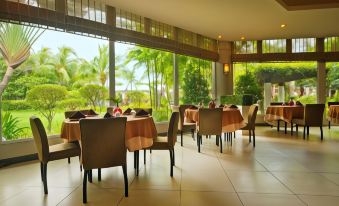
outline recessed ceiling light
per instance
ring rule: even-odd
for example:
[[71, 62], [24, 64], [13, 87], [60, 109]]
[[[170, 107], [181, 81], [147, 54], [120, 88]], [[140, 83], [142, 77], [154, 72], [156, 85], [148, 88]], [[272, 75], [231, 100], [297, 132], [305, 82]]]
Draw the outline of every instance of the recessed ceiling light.
[[280, 26], [281, 28], [285, 28], [286, 26], [286, 24], [281, 24]]
[[245, 40], [245, 37], [243, 36], [242, 35], [241, 40]]
[[221, 39], [222, 37], [222, 35], [218, 35], [218, 39]]

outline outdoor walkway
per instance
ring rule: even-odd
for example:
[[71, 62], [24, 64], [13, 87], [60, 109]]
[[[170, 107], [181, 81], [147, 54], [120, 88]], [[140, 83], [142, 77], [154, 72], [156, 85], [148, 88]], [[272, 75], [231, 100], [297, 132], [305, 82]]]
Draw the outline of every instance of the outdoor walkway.
[[[326, 141], [320, 142], [318, 128], [312, 128], [310, 140], [306, 141], [302, 140], [302, 133], [299, 133], [299, 137], [287, 135], [282, 132], [277, 133], [276, 128], [264, 127], [257, 127], [257, 142], [255, 150], [248, 142], [248, 137], [242, 137], [239, 131], [232, 147], [224, 145], [224, 153], [220, 154], [213, 137], [209, 140], [203, 139], [202, 153], [198, 154], [196, 144], [189, 135], [185, 136], [183, 148], [176, 144], [176, 166], [174, 170], [174, 177], [170, 178], [169, 151], [154, 151], [151, 155], [147, 151], [147, 161], [146, 166], [140, 161], [140, 176], [135, 178], [133, 166], [133, 153], [128, 153], [129, 198], [123, 197], [123, 177], [121, 168], [103, 169], [102, 182], [98, 182], [96, 169], [94, 173], [93, 182], [88, 184], [88, 205], [159, 205], [163, 206], [186, 205], [217, 205], [247, 205], [290, 205], [319, 205], [324, 206], [339, 205], [339, 127], [332, 127], [330, 135], [326, 127], [324, 135]], [[49, 163], [48, 168], [48, 180], [49, 194], [45, 197], [40, 176], [39, 164], [37, 161], [0, 168], [0, 205], [35, 205], [82, 205], [82, 175], [79, 169], [78, 158], [72, 158], [71, 164], [68, 164], [66, 159]], [[143, 152], [141, 152], [139, 160], [143, 160]]]

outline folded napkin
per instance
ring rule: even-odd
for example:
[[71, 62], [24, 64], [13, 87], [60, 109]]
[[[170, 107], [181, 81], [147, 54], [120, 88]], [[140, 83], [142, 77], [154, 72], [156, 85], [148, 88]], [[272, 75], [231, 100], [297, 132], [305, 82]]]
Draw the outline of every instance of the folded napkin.
[[110, 113], [106, 112], [106, 115], [105, 113], [104, 118], [112, 118], [113, 117]]
[[74, 113], [69, 117], [69, 119], [74, 120], [78, 120], [82, 118], [85, 118], [85, 115], [79, 111], [78, 111]]
[[132, 109], [129, 108], [127, 109], [122, 113], [125, 115], [129, 115], [131, 113]]
[[217, 107], [222, 108], [226, 105], [222, 104], [221, 104]]
[[228, 108], [235, 108], [233, 109], [239, 108], [237, 106], [232, 104], [233, 105], [228, 106]]
[[149, 113], [142, 109], [136, 113], [136, 116], [148, 116], [149, 114]]
[[300, 101], [296, 101], [296, 105], [299, 106], [303, 106], [303, 105]]
[[89, 110], [87, 115], [99, 115], [93, 110], [91, 109]]
[[188, 108], [191, 109], [197, 109], [199, 108], [194, 105], [192, 105]]

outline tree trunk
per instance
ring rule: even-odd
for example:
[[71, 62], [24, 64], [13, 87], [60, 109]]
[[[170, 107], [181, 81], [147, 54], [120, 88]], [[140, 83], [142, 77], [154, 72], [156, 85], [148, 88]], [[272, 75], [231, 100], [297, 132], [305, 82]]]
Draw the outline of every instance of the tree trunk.
[[14, 69], [10, 67], [7, 67], [6, 73], [5, 74], [0, 84], [0, 95], [1, 97], [10, 80], [14, 72]]
[[152, 95], [151, 86], [150, 71], [150, 65], [148, 60], [146, 66], [147, 70], [148, 82], [149, 90], [149, 94], [151, 107], [152, 109]]

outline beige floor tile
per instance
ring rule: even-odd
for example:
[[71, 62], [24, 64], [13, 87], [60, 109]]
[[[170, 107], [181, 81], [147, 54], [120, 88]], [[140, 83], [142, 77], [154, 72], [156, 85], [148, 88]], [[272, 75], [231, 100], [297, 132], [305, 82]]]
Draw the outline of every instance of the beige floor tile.
[[319, 196], [303, 195], [299, 195], [299, 198], [303, 200], [308, 206], [338, 206], [339, 204], [339, 197], [337, 196]]
[[321, 175], [325, 177], [329, 180], [333, 182], [338, 185], [339, 185], [339, 174], [335, 173], [321, 173]]
[[292, 206], [303, 206], [305, 205], [298, 197], [294, 195], [278, 194], [266, 194], [246, 193], [239, 193], [240, 198], [244, 206], [287, 206], [285, 205]]
[[124, 197], [120, 203], [119, 205], [124, 206], [130, 205], [147, 206], [179, 206], [180, 204], [180, 191], [173, 191], [151, 190], [130, 190], [130, 194], [128, 198]]
[[0, 203], [5, 200], [14, 196], [20, 193], [26, 189], [23, 187], [4, 186], [0, 186]]
[[316, 173], [302, 173], [280, 172], [274, 172], [273, 174], [282, 182], [295, 193], [298, 194], [321, 195], [334, 195], [339, 196], [339, 186], [335, 184], [320, 174]]
[[181, 196], [181, 205], [184, 206], [193, 206], [191, 205], [198, 206], [203, 206], [207, 205], [220, 206], [228, 205], [237, 206], [241, 206], [242, 205], [236, 193], [216, 192], [207, 192], [187, 191], [182, 191]]
[[303, 172], [310, 172], [310, 170], [309, 170], [301, 164], [289, 157], [256, 157], [257, 160], [266, 168], [270, 171], [284, 171]]
[[240, 156], [231, 156], [233, 155], [224, 156], [226, 155], [222, 156], [220, 154], [219, 158], [219, 162], [220, 161], [225, 171], [267, 171], [254, 157], [250, 157], [244, 156], [246, 157]]
[[231, 171], [226, 173], [229, 177], [237, 192], [243, 192], [264, 193], [274, 193], [291, 194], [291, 192], [282, 184], [274, 177], [268, 172], [258, 172], [238, 171]]

